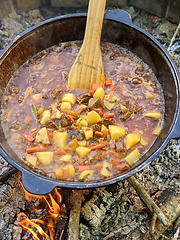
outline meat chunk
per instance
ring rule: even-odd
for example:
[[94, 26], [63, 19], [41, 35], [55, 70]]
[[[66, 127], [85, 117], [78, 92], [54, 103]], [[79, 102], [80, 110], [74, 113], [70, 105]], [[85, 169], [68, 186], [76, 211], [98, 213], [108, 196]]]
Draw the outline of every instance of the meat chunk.
[[45, 92], [42, 96], [43, 99], [48, 99], [48, 96]]
[[130, 109], [129, 111], [124, 114], [124, 115], [120, 117], [120, 119], [122, 122], [126, 121], [130, 118], [133, 113], [132, 109], [131, 111]]
[[136, 103], [132, 103], [131, 102], [130, 107], [126, 113], [122, 116], [121, 115], [120, 119], [123, 123], [123, 121], [127, 121], [131, 116], [134, 112], [135, 114], [141, 110], [142, 110], [142, 106], [138, 106]]
[[80, 141], [84, 140], [84, 136], [85, 137], [82, 129], [78, 130], [76, 127], [72, 126], [70, 126], [69, 128], [68, 126], [69, 134], [70, 138], [73, 139], [78, 139], [76, 140]]
[[124, 151], [124, 147], [123, 142], [122, 140], [118, 140], [116, 143], [116, 151], [119, 152], [120, 152]]
[[116, 114], [120, 115], [122, 112], [123, 114], [126, 113], [128, 110], [130, 101], [129, 100], [125, 100], [127, 101], [120, 102], [115, 105], [114, 109], [116, 112]]
[[24, 99], [24, 96], [22, 95], [18, 95], [16, 98], [18, 102], [18, 103], [22, 103]]
[[77, 103], [79, 104], [83, 104], [81, 103], [87, 104], [88, 103], [90, 98], [92, 98], [91, 94], [88, 92], [81, 94], [77, 97]]
[[87, 157], [88, 161], [90, 162], [88, 163], [95, 164], [96, 164], [98, 160], [99, 162], [102, 158], [102, 156], [99, 150], [93, 150], [95, 151], [91, 151]]
[[29, 127], [27, 123], [22, 121], [21, 122], [17, 121], [14, 121], [10, 126], [9, 128], [12, 130], [18, 130], [22, 132], [25, 132]]
[[46, 123], [46, 127], [51, 128], [57, 130], [59, 129], [59, 127], [57, 123], [53, 120], [50, 120]]
[[97, 131], [101, 131], [101, 124], [99, 123], [97, 123], [91, 126], [92, 127], [94, 132]]
[[88, 107], [90, 110], [94, 110], [102, 108], [103, 106], [102, 100], [99, 98], [90, 98], [88, 103]]
[[55, 100], [59, 95], [62, 91], [62, 89], [60, 88], [55, 88], [51, 93], [51, 99]]
[[14, 95], [19, 93], [20, 88], [14, 85], [10, 85], [8, 91], [9, 89], [10, 94]]
[[114, 125], [115, 123], [115, 119], [113, 118], [109, 118], [107, 119], [103, 119], [102, 123], [107, 127], [109, 125]]
[[72, 125], [72, 121], [68, 118], [68, 116], [64, 114], [61, 118], [60, 121], [61, 128], [62, 127], [66, 127]]

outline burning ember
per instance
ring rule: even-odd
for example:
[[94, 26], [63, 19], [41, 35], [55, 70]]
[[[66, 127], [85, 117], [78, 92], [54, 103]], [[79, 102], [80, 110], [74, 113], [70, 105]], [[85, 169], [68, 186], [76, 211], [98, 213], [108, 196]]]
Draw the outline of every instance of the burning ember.
[[[33, 235], [36, 240], [40, 240], [41, 239], [37, 236], [42, 236], [46, 238], [48, 238], [48, 234], [43, 230], [43, 226], [48, 226], [49, 235], [51, 240], [55, 239], [54, 238], [55, 228], [57, 221], [60, 217], [62, 217], [61, 213], [61, 209], [62, 197], [57, 188], [55, 188], [53, 192], [54, 198], [50, 192], [47, 196], [41, 195], [43, 196], [32, 194], [26, 191], [21, 182], [20, 183], [25, 193], [25, 197], [26, 201], [31, 202], [34, 198], [40, 200], [42, 205], [45, 203], [48, 208], [49, 208], [48, 213], [46, 215], [44, 220], [38, 219], [29, 219], [29, 217], [24, 213], [20, 213], [17, 215], [18, 219], [19, 220], [13, 223], [18, 224], [25, 230], [28, 231]], [[38, 212], [42, 212], [44, 210], [42, 209], [34, 209]]]

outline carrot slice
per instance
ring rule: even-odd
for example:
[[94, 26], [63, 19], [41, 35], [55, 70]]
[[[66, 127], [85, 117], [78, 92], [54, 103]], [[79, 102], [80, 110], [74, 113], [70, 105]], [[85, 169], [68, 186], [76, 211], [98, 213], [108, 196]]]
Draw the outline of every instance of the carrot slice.
[[33, 120], [30, 116], [26, 116], [25, 119], [27, 123], [29, 123]]
[[92, 150], [101, 149], [105, 147], [107, 144], [105, 142], [101, 142], [101, 143], [96, 144], [98, 145], [90, 146], [91, 151]]
[[25, 133], [23, 133], [23, 136], [25, 140], [29, 142], [33, 142], [35, 140], [33, 136], [32, 138], [32, 136]]
[[39, 131], [39, 129], [32, 131], [29, 135], [33, 137], [36, 136]]
[[95, 131], [95, 135], [98, 137], [103, 137], [103, 133], [98, 131]]
[[49, 137], [53, 138], [53, 134], [54, 133], [50, 132], [48, 133]]
[[112, 86], [110, 90], [111, 91], [113, 91], [117, 88], [114, 86]]
[[96, 90], [94, 89], [90, 90], [89, 92], [93, 98], [93, 96]]
[[98, 162], [95, 166], [97, 167], [99, 171], [102, 169], [102, 165], [99, 163]]
[[74, 123], [75, 121], [71, 115], [68, 116], [68, 117], [70, 121]]
[[113, 151], [108, 151], [108, 154], [111, 155], [115, 155], [117, 153]]
[[42, 144], [40, 144], [39, 147], [41, 151], [46, 151], [46, 147]]
[[77, 165], [76, 168], [77, 168], [79, 172], [83, 172], [85, 170], [90, 170], [90, 167], [87, 165], [81, 166], [83, 165]]
[[117, 166], [117, 168], [120, 172], [121, 171], [126, 167], [128, 166], [125, 164], [121, 164]]
[[53, 151], [55, 151], [55, 147], [53, 146], [52, 145], [51, 151], [55, 152]]
[[112, 85], [112, 79], [111, 78], [107, 78], [105, 81], [106, 86], [108, 86]]
[[105, 115], [104, 118], [106, 118], [106, 119], [114, 117], [114, 113], [109, 113]]
[[[111, 162], [120, 163], [122, 161], [116, 158], [113, 158], [109, 161]], [[121, 166], [120, 164], [119, 166]]]
[[32, 153], [41, 151], [40, 150], [40, 148], [38, 147], [30, 147], [32, 148], [27, 148], [26, 151], [28, 153]]
[[101, 108], [98, 113], [100, 116], [103, 116], [103, 112]]
[[68, 153], [62, 149], [55, 151], [55, 154], [60, 155], [66, 155]]
[[98, 84], [93, 84], [93, 85], [92, 89], [94, 90], [98, 90], [97, 89], [102, 87], [102, 85]]

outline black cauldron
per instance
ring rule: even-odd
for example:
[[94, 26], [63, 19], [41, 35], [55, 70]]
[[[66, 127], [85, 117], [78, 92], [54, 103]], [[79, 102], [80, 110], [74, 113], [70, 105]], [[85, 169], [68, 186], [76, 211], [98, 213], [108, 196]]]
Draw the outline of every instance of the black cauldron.
[[[175, 138], [180, 136], [179, 98], [179, 78], [177, 69], [172, 59], [165, 49], [147, 32], [132, 24], [129, 14], [121, 10], [111, 10], [106, 13], [104, 19], [101, 42], [110, 42], [122, 46], [131, 51], [149, 65], [154, 72], [164, 91], [165, 109], [164, 126], [160, 135], [156, 141], [146, 154], [126, 172], [102, 180], [87, 182], [62, 181], [49, 178], [35, 172], [22, 161], [18, 157], [10, 147], [5, 139], [1, 123], [0, 126], [0, 141], [1, 145], [0, 152], [1, 156], [11, 164], [22, 172], [22, 181], [25, 188], [30, 192], [37, 194], [45, 194], [57, 187], [64, 187], [81, 189], [99, 187], [114, 183], [131, 176], [142, 169], [156, 158], [165, 147], [171, 138]], [[86, 22], [86, 14], [72, 14], [51, 19], [43, 22], [18, 35], [5, 49], [0, 51], [0, 100], [2, 100], [3, 93], [13, 73], [25, 62], [34, 55], [43, 50], [59, 43], [77, 40], [83, 40]]]

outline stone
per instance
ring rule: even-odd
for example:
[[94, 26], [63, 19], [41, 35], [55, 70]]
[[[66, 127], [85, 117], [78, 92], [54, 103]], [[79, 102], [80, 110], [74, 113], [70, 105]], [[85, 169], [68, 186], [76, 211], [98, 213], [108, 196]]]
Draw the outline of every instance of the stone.
[[150, 0], [152, 1], [148, 0], [130, 0], [129, 3], [129, 4], [134, 6], [143, 10], [152, 13], [150, 14], [156, 15], [160, 17], [165, 17], [165, 15], [167, 10], [168, 2], [170, 1], [166, 0]]
[[170, 3], [168, 7], [168, 12], [167, 10], [165, 18], [173, 22], [178, 23], [180, 22], [180, 1], [178, 0], [173, 0], [175, 1], [170, 1]]
[[106, 5], [106, 7], [117, 7], [126, 6], [127, 4], [127, 0], [107, 0]]
[[[77, 7], [75, 8], [82, 7], [87, 7], [88, 3], [88, 0], [72, 0], [68, 1], [58, 0], [51, 0], [51, 6], [54, 7]], [[127, 5], [127, 0], [107, 0], [106, 5], [106, 7], [121, 7]]]
[[86, 7], [88, 3], [88, 0], [71, 0], [67, 1], [61, 0], [51, 0], [51, 6], [54, 7]]
[[29, 0], [31, 1], [23, 0], [16, 0], [17, 6], [19, 10], [19, 11], [26, 12], [33, 9], [37, 8], [41, 6], [41, 0]]
[[0, 3], [0, 19], [2, 19], [8, 15], [9, 14], [13, 12], [14, 12], [14, 7], [11, 0], [1, 0]]

